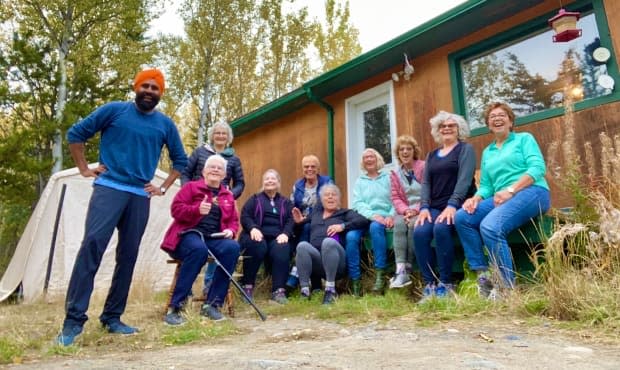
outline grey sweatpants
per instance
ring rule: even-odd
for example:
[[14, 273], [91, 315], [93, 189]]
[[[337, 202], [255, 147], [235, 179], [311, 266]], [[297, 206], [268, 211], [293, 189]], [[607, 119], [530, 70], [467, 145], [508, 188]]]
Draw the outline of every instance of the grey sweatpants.
[[[303, 241], [298, 244], [296, 254], [296, 263], [301, 287], [310, 287], [310, 276], [320, 277], [329, 282], [334, 282], [346, 274], [346, 263], [345, 250], [338, 242], [331, 238], [325, 238], [322, 243], [320, 251], [311, 244], [307, 242]], [[312, 287], [316, 289], [322, 287]]]
[[413, 227], [415, 219], [411, 220], [409, 227], [405, 222], [403, 215], [394, 216], [393, 246], [396, 263], [408, 263], [413, 264], [414, 257], [413, 244]]

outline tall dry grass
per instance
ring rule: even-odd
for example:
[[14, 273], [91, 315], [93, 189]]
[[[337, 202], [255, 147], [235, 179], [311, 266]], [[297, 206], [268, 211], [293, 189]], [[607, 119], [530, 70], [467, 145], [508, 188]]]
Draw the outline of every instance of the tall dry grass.
[[[583, 156], [578, 152], [575, 137], [575, 116], [570, 101], [566, 107], [563, 126], [564, 134], [561, 142], [552, 143], [547, 154], [550, 173], [554, 178], [574, 200], [574, 207], [569, 216], [559, 222], [554, 233], [549, 239], [544, 249], [544, 262], [538, 263], [537, 269], [543, 278], [543, 290], [548, 300], [547, 313], [560, 319], [579, 320], [594, 325], [603, 324], [614, 327], [620, 326], [620, 136], [609, 137], [604, 131], [599, 134], [599, 143], [586, 143], [583, 149]], [[597, 154], [594, 148], [601, 148]]]

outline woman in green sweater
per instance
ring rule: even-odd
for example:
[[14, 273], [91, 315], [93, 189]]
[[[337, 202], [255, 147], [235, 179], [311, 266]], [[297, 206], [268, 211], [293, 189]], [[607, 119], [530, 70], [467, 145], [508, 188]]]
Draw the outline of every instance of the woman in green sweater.
[[483, 245], [485, 246], [492, 264], [499, 272], [501, 286], [505, 288], [514, 288], [515, 276], [510, 249], [506, 239], [509, 233], [527, 222], [532, 218], [545, 213], [550, 208], [550, 196], [548, 184], [545, 179], [546, 167], [541, 151], [534, 137], [529, 133], [513, 133], [515, 114], [507, 104], [495, 102], [489, 105], [485, 110], [484, 117], [490, 131], [494, 134], [495, 140], [485, 148], [482, 155], [480, 175], [480, 186], [475, 195], [464, 202], [462, 209], [457, 212], [455, 219], [456, 228], [463, 246], [470, 268], [478, 272], [478, 287], [481, 296], [492, 299], [497, 298], [497, 290], [490, 277], [487, 258], [484, 254]]

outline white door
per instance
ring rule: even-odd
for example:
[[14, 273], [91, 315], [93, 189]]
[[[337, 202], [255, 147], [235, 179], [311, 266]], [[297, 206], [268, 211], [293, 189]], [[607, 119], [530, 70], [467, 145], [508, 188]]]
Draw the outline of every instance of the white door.
[[349, 207], [352, 203], [353, 188], [356, 180], [362, 172], [360, 166], [362, 151], [366, 148], [374, 148], [382, 155], [386, 163], [386, 167], [392, 164], [393, 158], [392, 150], [396, 135], [396, 125], [393, 106], [393, 86], [391, 80], [346, 100], [346, 123], [347, 167], [348, 199]]

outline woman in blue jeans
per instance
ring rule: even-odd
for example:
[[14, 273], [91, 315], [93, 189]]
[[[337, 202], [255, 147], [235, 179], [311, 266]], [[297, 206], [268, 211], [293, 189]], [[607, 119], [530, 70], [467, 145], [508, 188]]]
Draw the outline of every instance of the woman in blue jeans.
[[366, 218], [371, 221], [369, 228], [349, 231], [346, 236], [346, 252], [348, 271], [353, 287], [353, 294], [358, 297], [361, 293], [360, 284], [361, 273], [360, 266], [360, 243], [362, 236], [367, 232], [370, 236], [376, 274], [376, 279], [372, 291], [377, 293], [383, 291], [385, 270], [387, 263], [387, 244], [385, 230], [394, 227], [393, 216], [394, 210], [391, 200], [391, 195], [389, 173], [382, 171], [385, 164], [382, 156], [375, 149], [367, 148], [362, 153], [361, 169], [365, 172], [356, 180], [353, 192], [353, 209]]
[[[464, 118], [455, 114], [441, 111], [430, 120], [431, 134], [440, 147], [428, 153], [422, 186], [420, 212], [416, 221], [413, 235], [415, 256], [425, 284], [422, 293], [422, 302], [435, 296], [439, 298], [447, 297], [453, 292], [452, 273], [452, 266], [454, 259], [454, 245], [453, 241], [455, 212], [461, 207], [464, 200], [475, 193], [474, 173], [476, 159], [472, 145], [463, 141], [469, 134], [469, 127]], [[438, 268], [438, 280], [434, 270], [436, 263]], [[434, 238], [436, 247], [431, 246]]]
[[206, 160], [203, 171], [203, 179], [187, 182], [176, 195], [171, 205], [172, 223], [166, 232], [161, 248], [173, 258], [182, 261], [176, 285], [173, 290], [167, 313], [164, 318], [164, 322], [169, 325], [180, 325], [186, 322], [182, 312], [186, 301], [191, 294], [193, 282], [206, 262], [210, 251], [221, 264], [215, 271], [213, 283], [200, 314], [214, 321], [225, 319], [220, 310], [228, 291], [230, 280], [223, 268], [230, 273], [234, 272], [240, 252], [239, 244], [234, 239], [240, 225], [233, 194], [221, 181], [225, 177], [227, 161], [221, 156], [215, 153]]
[[545, 213], [550, 207], [549, 187], [545, 179], [546, 167], [544, 159], [535, 138], [530, 133], [513, 133], [515, 115], [507, 104], [495, 102], [489, 105], [484, 112], [485, 121], [490, 131], [494, 134], [495, 140], [485, 148], [482, 155], [480, 176], [480, 187], [474, 196], [466, 200], [456, 216], [456, 226], [470, 269], [477, 271], [479, 292], [482, 297], [493, 299], [497, 298], [497, 290], [488, 271], [488, 262], [484, 252], [483, 245], [488, 251], [489, 258], [499, 273], [501, 287], [514, 288], [515, 276], [510, 248], [506, 239], [509, 233], [527, 222], [532, 218]]

